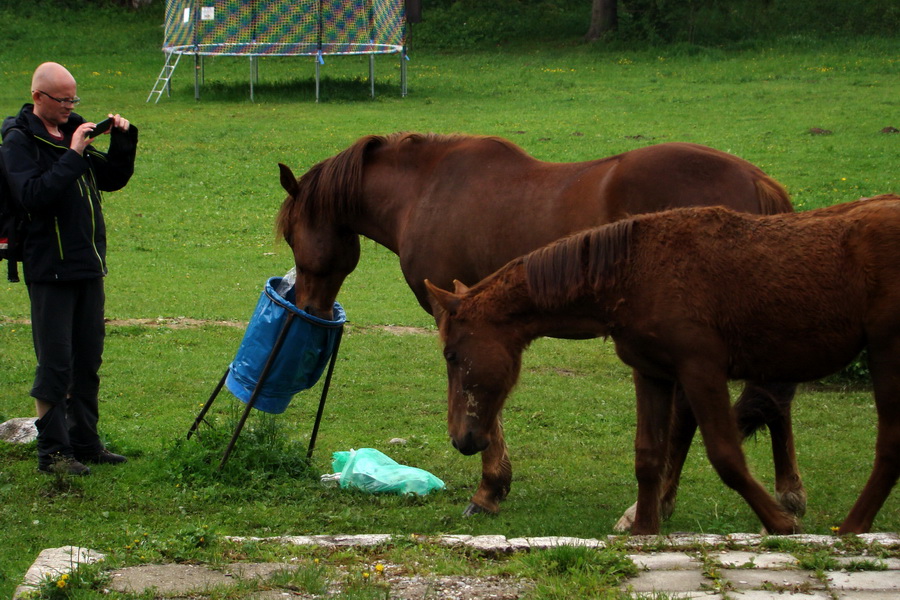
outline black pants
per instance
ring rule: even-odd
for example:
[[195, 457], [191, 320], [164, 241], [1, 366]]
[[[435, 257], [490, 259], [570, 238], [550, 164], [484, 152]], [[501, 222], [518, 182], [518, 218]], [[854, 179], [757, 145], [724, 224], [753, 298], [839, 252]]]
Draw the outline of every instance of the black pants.
[[28, 283], [34, 347], [37, 359], [37, 366], [31, 394], [35, 399], [51, 404], [51, 408], [36, 424], [38, 431], [38, 454], [40, 462], [47, 463], [51, 455], [60, 454], [70, 456], [95, 454], [103, 448], [96, 429], [99, 417], [98, 397], [99, 377], [105, 335], [104, 314], [105, 296], [103, 278], [97, 278], [68, 282]]

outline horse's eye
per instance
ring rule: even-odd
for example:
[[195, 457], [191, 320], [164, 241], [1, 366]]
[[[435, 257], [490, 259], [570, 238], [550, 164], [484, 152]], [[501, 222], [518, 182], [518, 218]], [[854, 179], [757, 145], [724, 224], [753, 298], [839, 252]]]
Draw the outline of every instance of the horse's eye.
[[457, 360], [457, 356], [456, 352], [448, 350], [444, 352], [444, 354], [445, 360], [449, 363], [455, 363]]

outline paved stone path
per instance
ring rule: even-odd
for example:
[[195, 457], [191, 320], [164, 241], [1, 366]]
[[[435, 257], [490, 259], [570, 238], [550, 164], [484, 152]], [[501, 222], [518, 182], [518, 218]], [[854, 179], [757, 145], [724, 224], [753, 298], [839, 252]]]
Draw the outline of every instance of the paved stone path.
[[[860, 551], [848, 553], [835, 546], [839, 538], [827, 536], [769, 536], [739, 534], [724, 536], [678, 535], [662, 537], [611, 537], [607, 540], [556, 537], [507, 539], [503, 536], [443, 536], [436, 538], [422, 538], [420, 542], [451, 546], [463, 546], [493, 555], [566, 545], [592, 547], [623, 546], [639, 569], [639, 574], [623, 582], [620, 588], [635, 598], [658, 598], [661, 591], [669, 598], [720, 600], [897, 600], [900, 596], [900, 559], [872, 556], [867, 548], [882, 547], [895, 553], [900, 547], [900, 534], [869, 534], [858, 537]], [[152, 588], [169, 598], [190, 594], [192, 598], [203, 598], [202, 591], [212, 586], [233, 584], [242, 579], [266, 577], [291, 565], [238, 563], [219, 570], [196, 565], [145, 565], [112, 571], [110, 589], [140, 593]], [[441, 598], [513, 600], [526, 596], [530, 586], [528, 582], [496, 577], [416, 577], [391, 578], [391, 598], [406, 600]], [[101, 561], [104, 555], [87, 549], [69, 546], [42, 551], [13, 598], [20, 598], [46, 576], [57, 577], [83, 563]], [[266, 541], [337, 548], [377, 546], [392, 543], [389, 535], [323, 536], [265, 538], [230, 538], [236, 541]], [[835, 563], [834, 569], [801, 569], [794, 555], [764, 548], [797, 544], [829, 550], [825, 555]], [[254, 600], [291, 596], [284, 590], [253, 596]]]

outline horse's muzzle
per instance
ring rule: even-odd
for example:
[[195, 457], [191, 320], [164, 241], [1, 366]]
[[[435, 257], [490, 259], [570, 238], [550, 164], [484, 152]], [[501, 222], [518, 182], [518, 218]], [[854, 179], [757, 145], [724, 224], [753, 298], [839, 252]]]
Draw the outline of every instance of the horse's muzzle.
[[476, 438], [472, 431], [468, 431], [462, 439], [452, 438], [452, 443], [455, 448], [464, 455], [468, 456], [473, 455], [486, 449], [489, 445], [489, 441], [487, 438], [481, 437]]

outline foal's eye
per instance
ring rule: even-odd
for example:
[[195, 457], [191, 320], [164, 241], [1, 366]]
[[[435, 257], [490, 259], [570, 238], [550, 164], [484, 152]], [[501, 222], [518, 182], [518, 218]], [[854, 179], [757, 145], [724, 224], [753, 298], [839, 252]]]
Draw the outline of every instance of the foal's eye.
[[448, 350], [444, 352], [444, 356], [445, 360], [449, 363], [455, 363], [457, 360], [457, 356], [456, 352], [449, 350]]

